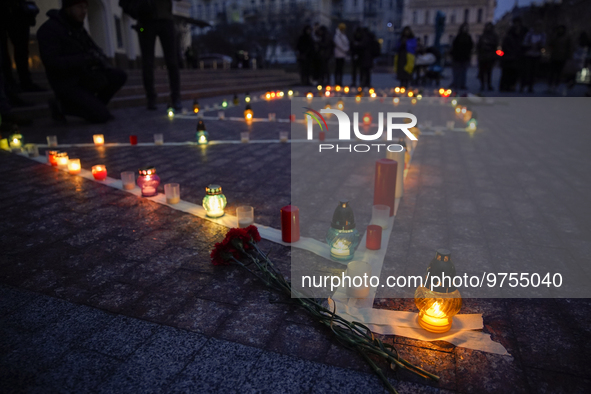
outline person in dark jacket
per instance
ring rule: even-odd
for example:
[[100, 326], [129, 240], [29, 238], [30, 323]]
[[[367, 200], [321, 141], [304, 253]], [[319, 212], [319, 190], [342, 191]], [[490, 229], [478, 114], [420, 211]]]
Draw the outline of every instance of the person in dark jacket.
[[352, 82], [352, 86], [357, 86], [357, 77], [359, 73], [359, 79], [361, 82], [360, 69], [361, 71], [360, 62], [361, 53], [363, 50], [362, 45], [363, 35], [363, 31], [361, 27], [357, 27], [354, 32], [352, 41], [350, 47], [351, 51]]
[[456, 89], [467, 89], [466, 82], [467, 70], [469, 66], [473, 47], [473, 42], [469, 32], [469, 28], [468, 23], [463, 23], [460, 27], [457, 35], [453, 41], [452, 46], [451, 53], [453, 64], [453, 78], [452, 87]]
[[296, 46], [298, 65], [299, 63], [301, 85], [306, 86], [311, 86], [310, 77], [312, 70], [313, 53], [315, 44], [312, 35], [312, 27], [306, 24], [297, 42]]
[[317, 34], [318, 38], [317, 47], [317, 53], [319, 57], [319, 73], [318, 84], [323, 85], [329, 85], [331, 80], [330, 75], [330, 71], [329, 64], [333, 56], [334, 52], [334, 44], [332, 39], [326, 26], [323, 25], [319, 27]]
[[526, 33], [526, 30], [520, 18], [516, 17], [514, 19], [511, 27], [505, 36], [502, 42], [502, 47], [503, 55], [501, 59], [501, 67], [502, 71], [499, 89], [501, 91], [514, 91], [518, 79], [520, 75], [520, 63], [523, 57], [523, 50], [522, 43]]
[[175, 27], [172, 12], [172, 0], [153, 0], [152, 12], [140, 16], [138, 20], [137, 29], [142, 57], [142, 64], [143, 82], [146, 93], [147, 101], [147, 108], [150, 110], [156, 110], [157, 95], [154, 84], [154, 68], [155, 48], [156, 36], [160, 41], [168, 74], [172, 106], [177, 112], [182, 109], [180, 89], [180, 75], [177, 52], [177, 42], [175, 38]]
[[485, 25], [483, 33], [478, 41], [477, 46], [480, 86], [480, 90], [483, 91], [487, 88], [490, 92], [493, 90], [491, 82], [492, 70], [497, 57], [496, 52], [499, 40], [492, 23], [489, 22]]
[[546, 45], [546, 35], [543, 30], [543, 22], [539, 21], [536, 21], [534, 28], [529, 30], [525, 36], [522, 44], [524, 48], [523, 65], [523, 69], [521, 75], [520, 91], [523, 92], [524, 88], [527, 87], [529, 93], [533, 93], [533, 86], [535, 82], [536, 76], [542, 56], [544, 50]]
[[110, 120], [112, 116], [107, 108], [108, 103], [114, 95], [125, 83], [127, 76], [123, 70], [113, 68], [102, 51], [85, 30], [83, 24], [88, 8], [88, 0], [63, 0], [61, 10], [51, 10], [46, 14], [49, 18], [39, 29], [37, 33], [41, 58], [45, 68], [48, 81], [56, 96], [57, 101], [51, 101], [52, 116], [57, 120], [65, 120], [64, 115], [79, 116], [91, 122], [101, 123]]
[[571, 58], [573, 51], [571, 40], [566, 31], [566, 26], [561, 25], [556, 28], [556, 31], [549, 41], [548, 46], [550, 53], [549, 75], [548, 80], [548, 89], [550, 93], [555, 93], [558, 86], [561, 82], [562, 73], [566, 63]]

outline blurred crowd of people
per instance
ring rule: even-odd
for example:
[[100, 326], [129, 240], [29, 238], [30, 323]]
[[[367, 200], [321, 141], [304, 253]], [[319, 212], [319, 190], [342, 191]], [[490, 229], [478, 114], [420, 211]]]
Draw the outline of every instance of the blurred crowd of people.
[[[502, 92], [511, 92], [515, 91], [533, 93], [533, 87], [544, 63], [548, 86], [547, 93], [556, 93], [559, 85], [564, 82], [565, 89], [571, 88], [575, 83], [576, 74], [591, 63], [591, 54], [589, 50], [591, 43], [586, 33], [582, 32], [574, 43], [565, 26], [561, 25], [554, 28], [552, 32], [546, 33], [542, 22], [538, 21], [529, 29], [524, 26], [520, 18], [515, 18], [507, 34], [500, 40], [492, 23], [487, 23], [476, 45], [470, 35], [468, 22], [461, 24], [449, 51], [452, 67], [452, 80], [450, 88], [460, 90], [467, 90], [467, 73], [474, 54], [478, 63], [478, 77], [480, 81], [480, 91], [493, 91], [492, 72], [495, 64], [499, 63], [501, 70], [501, 76], [498, 89]], [[411, 82], [420, 84], [424, 82], [421, 71], [424, 64], [432, 64], [440, 60], [440, 55], [435, 48], [423, 48], [419, 39], [415, 38], [409, 26], [402, 30], [401, 37], [395, 48], [394, 69], [401, 86], [406, 86]], [[426, 55], [431, 55], [428, 62], [423, 61]]]
[[354, 32], [350, 41], [346, 34], [346, 24], [340, 23], [333, 36], [326, 26], [317, 24], [313, 27], [309, 25], [305, 26], [296, 44], [297, 58], [302, 86], [323, 85], [331, 85], [331, 75], [330, 66], [334, 57], [334, 85], [342, 85], [345, 60], [350, 56], [351, 66], [352, 86], [371, 87], [371, 72], [375, 58], [379, 56], [381, 51], [380, 44], [375, 35], [368, 28], [358, 27]]

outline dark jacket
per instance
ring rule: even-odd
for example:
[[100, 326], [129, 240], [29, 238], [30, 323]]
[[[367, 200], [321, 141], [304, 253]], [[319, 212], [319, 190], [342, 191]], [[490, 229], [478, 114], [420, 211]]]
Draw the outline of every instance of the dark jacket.
[[524, 28], [519, 28], [516, 26], [512, 26], [507, 33], [503, 40], [502, 45], [502, 49], [504, 54], [501, 60], [501, 65], [505, 67], [511, 67], [516, 66], [518, 62], [523, 55], [523, 48], [522, 43], [526, 32]]
[[466, 62], [470, 60], [470, 58], [473, 46], [473, 42], [471, 36], [467, 33], [460, 33], [453, 41], [451, 53], [453, 61], [458, 62]]
[[494, 61], [496, 58], [496, 52], [499, 40], [497, 34], [491, 31], [492, 32], [486, 32], [482, 34], [477, 45], [478, 61]]
[[108, 67], [108, 60], [100, 48], [95, 44], [82, 25], [77, 25], [67, 20], [64, 11], [55, 9], [47, 12], [48, 20], [38, 29], [37, 36], [41, 58], [45, 68], [48, 81], [56, 93], [61, 87], [79, 84], [80, 80], [90, 78], [95, 70]]

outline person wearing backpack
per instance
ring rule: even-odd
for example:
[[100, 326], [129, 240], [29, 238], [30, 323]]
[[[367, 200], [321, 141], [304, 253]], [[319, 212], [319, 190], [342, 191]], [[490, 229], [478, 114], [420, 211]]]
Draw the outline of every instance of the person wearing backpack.
[[157, 110], [157, 94], [154, 84], [154, 73], [155, 43], [158, 36], [161, 44], [168, 75], [172, 107], [179, 112], [182, 108], [180, 86], [180, 73], [179, 69], [177, 45], [175, 37], [175, 26], [172, 11], [172, 0], [120, 0], [119, 4], [125, 13], [137, 20], [137, 30], [142, 58], [142, 67], [143, 83], [146, 94], [147, 110]]

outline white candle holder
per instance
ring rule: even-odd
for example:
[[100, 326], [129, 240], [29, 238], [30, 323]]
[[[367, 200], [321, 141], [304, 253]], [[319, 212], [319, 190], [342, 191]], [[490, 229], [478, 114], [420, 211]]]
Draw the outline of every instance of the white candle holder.
[[223, 111], [219, 111], [218, 114], [218, 119], [223, 120], [225, 120], [225, 112]]
[[165, 194], [167, 203], [172, 204], [177, 204], [180, 200], [180, 185], [177, 183], [172, 183], [168, 184], [165, 184], [164, 187]]
[[68, 170], [69, 174], [74, 175], [79, 174], [81, 170], [81, 166], [80, 159], [76, 158], [74, 158], [69, 160], [68, 165]]
[[130, 190], [135, 188], [136, 184], [135, 176], [135, 172], [131, 171], [126, 171], [121, 173], [121, 177], [123, 188], [126, 190]]
[[26, 144], [25, 147], [25, 149], [29, 157], [35, 157], [39, 156], [39, 152], [38, 147], [36, 144]]
[[447, 124], [447, 129], [450, 130], [454, 129], [455, 125], [455, 121], [448, 121]]
[[250, 140], [249, 136], [249, 132], [241, 132], [240, 134], [241, 138], [241, 142], [244, 143], [249, 143]]
[[251, 206], [241, 206], [236, 209], [236, 215], [239, 228], [245, 228], [254, 223], [254, 208]]
[[155, 145], [162, 145], [163, 143], [163, 134], [154, 134], [154, 141]]
[[56, 147], [58, 146], [57, 137], [58, 136], [47, 136], [47, 143], [48, 147]]
[[103, 134], [96, 134], [94, 135], [93, 136], [93, 141], [95, 145], [96, 146], [103, 146], [105, 141], [104, 136]]
[[283, 131], [279, 133], [279, 138], [280, 142], [285, 143], [288, 141], [288, 132], [284, 131]]
[[[351, 281], [350, 286], [347, 279], [345, 282], [346, 292], [349, 297], [354, 298], [365, 298], [369, 296], [370, 286], [369, 284], [372, 271], [371, 266], [369, 263], [362, 261], [352, 261], [346, 265], [347, 267], [345, 276], [349, 277]], [[364, 279], [364, 275], [367, 275], [367, 280]]]

